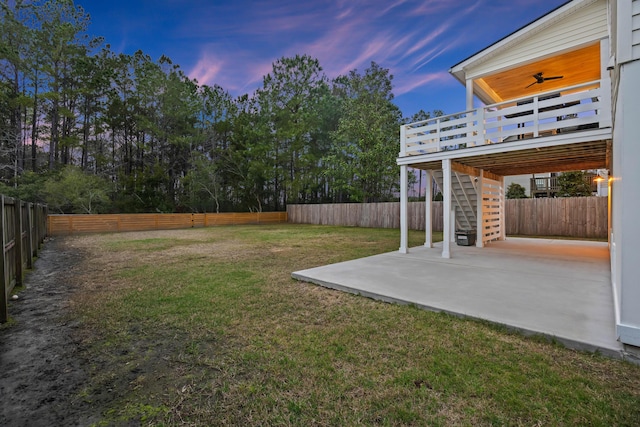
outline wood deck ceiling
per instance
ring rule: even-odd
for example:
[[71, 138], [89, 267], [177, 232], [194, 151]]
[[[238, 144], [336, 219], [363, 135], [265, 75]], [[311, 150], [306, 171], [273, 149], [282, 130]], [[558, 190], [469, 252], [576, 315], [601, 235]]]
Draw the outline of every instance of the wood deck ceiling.
[[[601, 79], [600, 64], [600, 43], [595, 44], [531, 63], [477, 79], [476, 84], [484, 88], [490, 88], [489, 92], [494, 95], [488, 103], [494, 103], [526, 96], [531, 96], [538, 93], [564, 88]], [[545, 77], [562, 76], [561, 79], [550, 80], [540, 84], [530, 84], [536, 81], [532, 75], [542, 72]]]
[[[461, 156], [451, 159], [459, 163], [503, 176], [517, 175], [537, 173], [556, 172], [595, 169], [608, 169], [608, 151], [610, 146], [605, 139], [591, 142], [576, 144], [570, 144], [540, 148], [533, 148], [505, 153], [495, 153], [475, 156], [471, 155], [473, 149], [462, 149], [455, 152]], [[441, 160], [416, 163], [408, 166], [423, 170], [442, 170], [442, 164]]]

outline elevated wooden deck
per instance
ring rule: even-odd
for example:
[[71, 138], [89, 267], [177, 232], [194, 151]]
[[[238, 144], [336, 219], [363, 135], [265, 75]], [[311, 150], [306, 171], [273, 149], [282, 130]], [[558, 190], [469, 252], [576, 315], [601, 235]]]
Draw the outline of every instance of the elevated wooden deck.
[[441, 161], [448, 158], [474, 168], [492, 172], [503, 176], [547, 172], [607, 168], [611, 137], [610, 88], [597, 81], [486, 106], [471, 110], [401, 126], [400, 153], [396, 163], [424, 170], [436, 170], [441, 168]]

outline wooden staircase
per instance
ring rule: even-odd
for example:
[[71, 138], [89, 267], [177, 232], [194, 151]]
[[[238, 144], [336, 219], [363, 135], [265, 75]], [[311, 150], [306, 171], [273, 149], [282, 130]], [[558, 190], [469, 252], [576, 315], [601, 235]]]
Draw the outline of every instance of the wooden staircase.
[[[473, 176], [458, 172], [452, 170], [451, 174], [452, 192], [452, 205], [455, 211], [455, 224], [456, 230], [469, 230], [477, 228], [477, 179]], [[442, 193], [443, 186], [443, 170], [436, 170], [433, 174], [435, 180]]]

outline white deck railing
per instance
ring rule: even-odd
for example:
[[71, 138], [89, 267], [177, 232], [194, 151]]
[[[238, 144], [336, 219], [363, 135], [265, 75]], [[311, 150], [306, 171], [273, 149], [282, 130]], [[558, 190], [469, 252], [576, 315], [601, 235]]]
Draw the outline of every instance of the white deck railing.
[[550, 136], [594, 128], [611, 128], [611, 114], [610, 89], [608, 81], [595, 81], [537, 95], [508, 101], [450, 115], [437, 117], [401, 126], [401, 138], [400, 157], [411, 156], [499, 143], [507, 143], [513, 141], [544, 136]]

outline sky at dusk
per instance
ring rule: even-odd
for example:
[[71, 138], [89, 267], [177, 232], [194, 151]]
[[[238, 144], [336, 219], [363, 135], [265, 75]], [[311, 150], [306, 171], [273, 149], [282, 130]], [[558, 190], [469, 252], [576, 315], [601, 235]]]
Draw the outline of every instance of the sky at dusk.
[[333, 78], [357, 68], [361, 73], [374, 61], [393, 73], [395, 101], [407, 118], [422, 108], [427, 112], [438, 108], [450, 114], [465, 109], [465, 89], [448, 72], [450, 67], [562, 4], [565, 0], [323, 0], [234, 0], [75, 0], [91, 15], [90, 36], [103, 36], [114, 52], [131, 54], [140, 49], [155, 60], [164, 54], [180, 65], [182, 70], [201, 84], [218, 84], [235, 96], [252, 92], [262, 84], [262, 77], [271, 71], [272, 63], [279, 58], [307, 54], [318, 59], [327, 77]]

